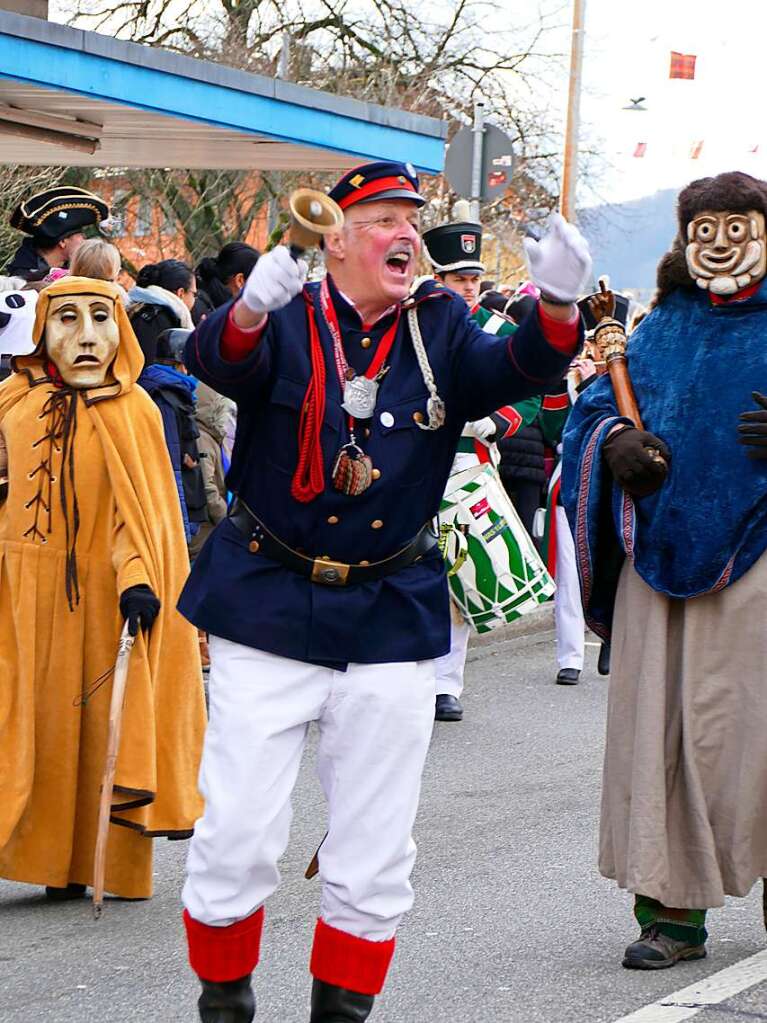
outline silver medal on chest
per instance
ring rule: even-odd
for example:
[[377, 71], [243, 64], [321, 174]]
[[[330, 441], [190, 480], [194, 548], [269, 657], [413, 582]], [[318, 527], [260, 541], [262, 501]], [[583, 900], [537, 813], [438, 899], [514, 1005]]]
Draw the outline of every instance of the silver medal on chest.
[[358, 375], [345, 381], [344, 386], [342, 408], [350, 415], [356, 419], [362, 420], [371, 418], [375, 409], [379, 385], [377, 380]]

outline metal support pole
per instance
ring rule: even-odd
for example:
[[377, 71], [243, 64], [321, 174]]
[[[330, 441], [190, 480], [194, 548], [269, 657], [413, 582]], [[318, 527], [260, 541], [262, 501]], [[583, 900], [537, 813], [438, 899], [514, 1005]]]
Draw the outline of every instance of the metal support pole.
[[560, 208], [562, 215], [569, 221], [574, 221], [576, 216], [576, 195], [578, 172], [578, 141], [580, 117], [580, 105], [586, 0], [574, 0], [571, 57], [567, 117]]
[[474, 109], [473, 142], [470, 214], [471, 221], [480, 223], [480, 201], [482, 189], [482, 160], [484, 125], [484, 103], [476, 100]]
[[289, 80], [290, 58], [290, 36], [288, 32], [284, 32], [282, 36], [281, 47], [277, 71], [277, 77], [284, 80]]

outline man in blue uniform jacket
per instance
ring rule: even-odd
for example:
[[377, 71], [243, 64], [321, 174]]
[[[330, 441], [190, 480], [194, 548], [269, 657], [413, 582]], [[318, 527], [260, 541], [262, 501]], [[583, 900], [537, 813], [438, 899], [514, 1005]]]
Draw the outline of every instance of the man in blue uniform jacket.
[[287, 845], [291, 798], [310, 721], [319, 724], [318, 769], [329, 807], [328, 833], [317, 856], [323, 892], [312, 952], [311, 1023], [366, 1020], [385, 981], [399, 921], [412, 905], [413, 826], [433, 719], [434, 659], [449, 649], [448, 595], [443, 564], [428, 524], [437, 512], [463, 425], [504, 405], [545, 391], [561, 378], [581, 339], [574, 301], [591, 271], [587, 246], [576, 229], [557, 216], [544, 240], [526, 242], [532, 273], [545, 298], [510, 340], [486, 334], [470, 318], [464, 301], [433, 280], [409, 295], [420, 247], [418, 178], [410, 165], [380, 162], [349, 170], [330, 193], [346, 213], [343, 229], [325, 238], [326, 281], [304, 286], [305, 266], [281, 247], [260, 258], [238, 300], [207, 317], [187, 343], [186, 361], [191, 373], [238, 403], [238, 425], [228, 486], [236, 496], [230, 514], [206, 542], [180, 600], [180, 611], [211, 636], [210, 719], [200, 776], [206, 808], [191, 845], [183, 899], [191, 965], [203, 983], [199, 1014], [204, 1021], [251, 1021], [255, 1010], [250, 978], [259, 956], [264, 904], [280, 882], [276, 863]]

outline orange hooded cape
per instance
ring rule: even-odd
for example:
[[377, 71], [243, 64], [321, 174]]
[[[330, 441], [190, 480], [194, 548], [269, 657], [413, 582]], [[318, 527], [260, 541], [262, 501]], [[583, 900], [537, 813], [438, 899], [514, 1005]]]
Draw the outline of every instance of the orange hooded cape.
[[[196, 632], [174, 608], [189, 567], [177, 491], [157, 407], [137, 383], [144, 359], [114, 284], [68, 276], [40, 293], [34, 331], [35, 353], [15, 360], [16, 373], [0, 384], [0, 428], [8, 448], [9, 495], [0, 508], [0, 877], [61, 887], [73, 881], [90, 885], [100, 782], [104, 764], [111, 679], [121, 626], [118, 595], [131, 585], [148, 584], [163, 604], [149, 639], [140, 634], [131, 655], [112, 817], [107, 858], [106, 890], [132, 898], [151, 895], [151, 836], [188, 837], [202, 808], [196, 782], [204, 727], [204, 700]], [[55, 384], [44, 347], [44, 330], [50, 300], [67, 295], [98, 294], [113, 302], [121, 340], [105, 386], [78, 392]]]

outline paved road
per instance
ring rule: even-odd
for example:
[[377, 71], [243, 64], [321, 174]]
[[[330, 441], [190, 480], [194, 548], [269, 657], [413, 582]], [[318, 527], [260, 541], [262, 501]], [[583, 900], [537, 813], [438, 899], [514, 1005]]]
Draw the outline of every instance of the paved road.
[[[542, 634], [475, 651], [469, 666], [465, 722], [436, 727], [416, 835], [421, 849], [415, 875], [417, 906], [403, 926], [388, 989], [371, 1019], [380, 1023], [609, 1023], [765, 948], [759, 893], [712, 913], [710, 959], [649, 975], [621, 969], [620, 952], [635, 933], [626, 896], [598, 875], [595, 866], [598, 795], [606, 684], [596, 673], [594, 647], [580, 687], [555, 686], [551, 635]], [[74, 1023], [195, 1023], [196, 984], [186, 968], [178, 906], [184, 851], [182, 843], [157, 845], [155, 898], [148, 904], [109, 903], [98, 926], [91, 920], [86, 904], [47, 906], [36, 889], [0, 881], [0, 1021]], [[317, 883], [302, 880], [303, 868], [324, 831], [322, 801], [308, 757], [298, 788], [291, 846], [283, 864], [284, 885], [268, 908], [263, 961], [258, 972], [259, 1023], [306, 1023], [309, 980], [306, 967], [318, 898]], [[761, 984], [695, 1016], [696, 1023], [767, 1020], [767, 984]]]

